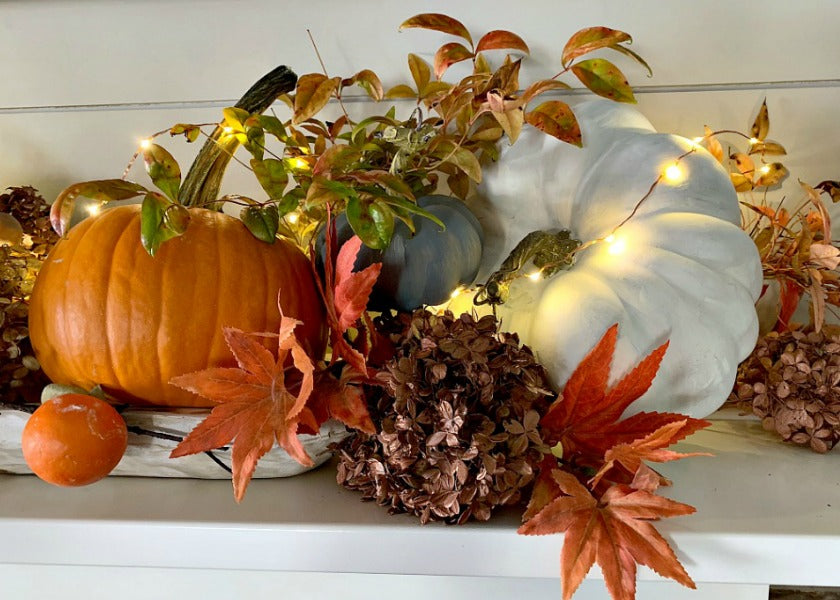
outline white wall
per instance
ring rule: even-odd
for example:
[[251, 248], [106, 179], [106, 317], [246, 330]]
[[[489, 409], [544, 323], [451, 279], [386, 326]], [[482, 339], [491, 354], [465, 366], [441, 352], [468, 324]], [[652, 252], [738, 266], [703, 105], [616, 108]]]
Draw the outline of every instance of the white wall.
[[[563, 44], [574, 31], [588, 25], [605, 25], [632, 33], [633, 49], [649, 60], [655, 75], [649, 79], [642, 68], [615, 55], [638, 94], [640, 108], [658, 128], [692, 137], [702, 133], [702, 127], [746, 129], [765, 96], [771, 111], [770, 138], [781, 141], [790, 152], [784, 160], [792, 172], [790, 194], [796, 194], [796, 178], [812, 183], [840, 177], [840, 3], [836, 0], [693, 1], [625, 0], [499, 0], [463, 1], [312, 0], [296, 2], [277, 0], [7, 0], [0, 3], [0, 186], [33, 184], [50, 199], [65, 186], [79, 180], [119, 176], [141, 137], [177, 122], [201, 122], [219, 119], [219, 108], [233, 103], [250, 84], [275, 65], [287, 64], [300, 74], [320, 70], [305, 29], [310, 29], [331, 74], [348, 75], [364, 67], [376, 70], [388, 87], [409, 78], [404, 55], [411, 50], [428, 58], [447, 37], [434, 32], [396, 29], [405, 18], [420, 12], [445, 12], [463, 21], [476, 35], [500, 27], [519, 33], [531, 46], [532, 56], [523, 68], [525, 80], [556, 73]], [[232, 165], [225, 189], [255, 190], [250, 175]], [[174, 140], [166, 145], [186, 164], [195, 148]]]

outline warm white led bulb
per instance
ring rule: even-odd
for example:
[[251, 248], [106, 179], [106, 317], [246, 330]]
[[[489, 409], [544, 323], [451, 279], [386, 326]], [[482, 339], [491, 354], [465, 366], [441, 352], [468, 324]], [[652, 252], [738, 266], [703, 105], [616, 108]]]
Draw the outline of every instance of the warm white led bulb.
[[527, 275], [528, 279], [529, 279], [534, 282], [536, 282], [540, 280], [542, 275], [540, 271], [535, 271]]
[[450, 295], [450, 299], [454, 299], [459, 296], [462, 292], [463, 291], [461, 287], [459, 287], [452, 291]]
[[147, 150], [151, 147], [152, 143], [152, 139], [146, 138], [141, 140], [139, 144], [141, 149], [143, 150]]
[[683, 171], [678, 164], [674, 164], [669, 166], [665, 169], [664, 176], [667, 181], [674, 183], [681, 181], [683, 177]]
[[622, 237], [617, 238], [613, 236], [609, 236], [607, 239], [608, 241], [608, 245], [607, 250], [609, 254], [614, 256], [622, 254], [626, 251], [626, 239]]
[[299, 214], [295, 212], [289, 212], [285, 217], [288, 223], [294, 224], [298, 222], [299, 218]]

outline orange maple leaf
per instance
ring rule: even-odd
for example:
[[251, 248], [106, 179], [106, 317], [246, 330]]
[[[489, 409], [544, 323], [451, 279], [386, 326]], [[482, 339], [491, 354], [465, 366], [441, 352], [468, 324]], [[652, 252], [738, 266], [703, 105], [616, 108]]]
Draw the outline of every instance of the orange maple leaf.
[[555, 469], [550, 473], [555, 485], [564, 495], [549, 502], [534, 516], [519, 528], [518, 533], [525, 535], [543, 535], [565, 532], [561, 558], [561, 575], [564, 600], [569, 600], [595, 562], [601, 567], [608, 590], [614, 600], [632, 600], [635, 596], [637, 564], [645, 565], [664, 577], [668, 577], [690, 588], [696, 588], [694, 583], [681, 564], [667, 542], [657, 531], [650, 521], [668, 517], [691, 514], [695, 510], [691, 506], [658, 496], [644, 489], [635, 489], [627, 485], [614, 485], [605, 492], [599, 501], [570, 473]]
[[692, 418], [676, 413], [639, 413], [621, 421], [621, 416], [628, 407], [649, 389], [668, 347], [668, 341], [657, 348], [609, 390], [607, 385], [617, 337], [617, 325], [613, 325], [573, 372], [559, 397], [550, 407], [540, 422], [540, 427], [544, 440], [551, 445], [561, 444], [564, 456], [574, 453], [584, 453], [599, 461], [607, 450], [619, 444], [630, 443], [647, 435], [665, 425], [680, 421], [686, 422], [671, 439], [673, 443], [708, 425], [707, 421]]
[[[299, 423], [317, 431], [318, 425], [306, 403], [313, 389], [314, 365], [292, 332], [301, 321], [282, 316], [279, 334], [246, 333], [234, 328], [224, 328], [224, 337], [240, 368], [212, 368], [175, 377], [171, 383], [219, 403], [171, 452], [170, 457], [174, 458], [219, 448], [233, 441], [232, 460], [232, 477], [234, 493], [237, 502], [241, 501], [260, 458], [274, 446], [275, 441], [297, 461], [306, 466], [314, 465], [297, 436]], [[277, 357], [264, 346], [261, 338], [274, 337], [278, 338]], [[294, 370], [285, 368], [290, 355]], [[298, 388], [297, 395], [289, 389]]]
[[636, 474], [642, 465], [643, 460], [655, 462], [667, 462], [695, 456], [712, 456], [712, 454], [700, 452], [688, 453], [681, 453], [667, 449], [675, 440], [684, 437], [684, 430], [688, 425], [688, 418], [663, 425], [645, 437], [626, 443], [620, 443], [607, 450], [604, 456], [604, 464], [589, 484], [594, 488], [604, 475], [608, 472], [617, 464], [622, 466], [629, 474]]

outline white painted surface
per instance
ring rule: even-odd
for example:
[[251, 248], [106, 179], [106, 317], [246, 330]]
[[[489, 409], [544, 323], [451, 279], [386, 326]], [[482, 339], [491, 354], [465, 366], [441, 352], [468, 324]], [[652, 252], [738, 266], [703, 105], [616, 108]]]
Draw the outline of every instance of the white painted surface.
[[[486, 522], [457, 527], [437, 525], [420, 526], [414, 517], [388, 515], [384, 509], [359, 501], [359, 495], [336, 486], [333, 467], [329, 465], [310, 473], [289, 479], [253, 481], [242, 504], [234, 503], [227, 481], [171, 480], [111, 477], [87, 488], [57, 489], [29, 476], [0, 476], [0, 538], [16, 542], [0, 545], [0, 564], [162, 568], [205, 569], [478, 577], [557, 578], [561, 536], [527, 537], [516, 535], [519, 511], [507, 511]], [[752, 421], [719, 421], [680, 446], [683, 451], [714, 451], [715, 458], [696, 458], [662, 466], [663, 473], [675, 482], [668, 495], [697, 507], [696, 515], [660, 521], [659, 529], [672, 542], [690, 575], [699, 583], [840, 586], [840, 574], [833, 563], [840, 550], [840, 481], [836, 476], [837, 454], [820, 455], [781, 444]], [[641, 581], [659, 582], [659, 578], [645, 568], [638, 573]]]
[[[392, 595], [402, 600], [508, 600], [512, 598], [560, 598], [560, 584], [556, 579], [495, 577], [456, 577], [405, 575], [374, 575], [351, 573], [320, 573], [191, 569], [42, 566], [17, 564], [0, 566], [1, 588], [6, 599], [51, 598], [59, 593], [64, 600], [111, 600], [117, 596], [122, 600], [147, 600], [151, 598], [201, 598], [205, 600], [268, 597], [301, 598], [308, 600], [368, 600]], [[767, 600], [767, 586], [745, 585], [703, 584], [694, 591], [669, 582], [643, 581], [637, 586], [637, 597], [642, 600]], [[609, 597], [601, 581], [586, 580], [575, 595], [575, 600], [605, 600]]]
[[59, 0], [7, 0], [0, 5], [0, 55], [16, 59], [2, 61], [0, 106], [45, 106], [107, 103], [174, 102], [236, 98], [257, 77], [277, 64], [286, 64], [301, 73], [321, 70], [305, 30], [311, 30], [330, 73], [345, 76], [367, 67], [379, 72], [388, 86], [408, 77], [405, 53], [414, 52], [429, 57], [449, 37], [432, 32], [396, 30], [405, 19], [420, 12], [443, 12], [460, 19], [477, 36], [489, 30], [504, 28], [520, 34], [532, 47], [533, 62], [542, 77], [559, 72], [559, 56], [568, 37], [583, 26], [602, 25], [624, 30], [634, 36], [634, 49], [649, 60], [655, 76], [648, 80], [641, 67], [628, 67], [627, 73], [635, 85], [685, 85], [816, 80], [840, 77], [840, 40], [835, 33], [840, 7], [834, 0], [778, 0], [734, 2], [723, 0], [662, 2], [658, 0], [531, 0], [513, 5], [509, 0], [410, 0], [396, 3], [385, 0], [313, 0], [295, 3], [270, 0], [78, 0], [71, 2]]

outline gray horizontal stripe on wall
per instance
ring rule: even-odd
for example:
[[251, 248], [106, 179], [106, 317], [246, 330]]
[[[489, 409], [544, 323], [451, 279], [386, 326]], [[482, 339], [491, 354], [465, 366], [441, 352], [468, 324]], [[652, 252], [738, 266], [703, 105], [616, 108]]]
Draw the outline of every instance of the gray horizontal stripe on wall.
[[[19, 114], [63, 112], [118, 111], [217, 108], [231, 106], [236, 103], [237, 99], [148, 102], [106, 103], [100, 104], [0, 107], [0, 114]], [[709, 92], [830, 88], [840, 88], [840, 79], [821, 79], [815, 80], [761, 82], [662, 85], [641, 85], [632, 87], [635, 94], [694, 93]], [[558, 90], [544, 95], [547, 96], [573, 96], [592, 93], [584, 88], [575, 88], [568, 90]], [[369, 97], [363, 95], [343, 96], [342, 101], [346, 103], [369, 102]], [[411, 99], [394, 99], [389, 102], [411, 102]]]

